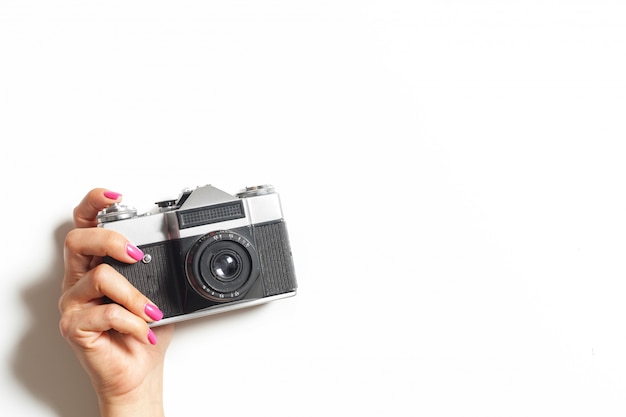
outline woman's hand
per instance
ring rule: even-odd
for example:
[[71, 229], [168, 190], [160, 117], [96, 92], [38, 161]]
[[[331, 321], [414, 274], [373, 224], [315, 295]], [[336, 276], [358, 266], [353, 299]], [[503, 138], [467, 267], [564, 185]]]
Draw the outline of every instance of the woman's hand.
[[[126, 263], [136, 263], [144, 254], [122, 235], [112, 230], [97, 227], [97, 212], [122, 199], [119, 194], [101, 188], [90, 191], [74, 210], [74, 221], [76, 228], [69, 232], [65, 241], [65, 269], [59, 306], [61, 312], [60, 331], [69, 343], [89, 376], [99, 399], [102, 416], [163, 416], [162, 395], [162, 384], [164, 357], [173, 332], [173, 325], [150, 328], [147, 323], [162, 319], [162, 312], [111, 266], [102, 262], [102, 256], [109, 256]], [[104, 297], [111, 299], [116, 303], [105, 303]]]

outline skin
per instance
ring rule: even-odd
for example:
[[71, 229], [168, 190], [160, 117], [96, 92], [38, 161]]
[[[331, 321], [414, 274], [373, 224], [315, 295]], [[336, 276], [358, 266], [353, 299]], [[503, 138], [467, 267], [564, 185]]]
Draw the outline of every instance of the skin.
[[[97, 227], [96, 214], [101, 210], [115, 202], [122, 201], [120, 196], [99, 187], [90, 191], [74, 210], [74, 229], [67, 234], [64, 249], [65, 272], [62, 285], [62, 294], [59, 300], [61, 334], [68, 342], [88, 375], [98, 397], [101, 417], [134, 416], [164, 417], [162, 392], [164, 357], [173, 333], [173, 325], [159, 326], [150, 330], [148, 323], [154, 320], [146, 313], [146, 305], [155, 305], [129, 283], [124, 277], [107, 264], [102, 263], [102, 257], [106, 255], [127, 263], [138, 262], [128, 254], [135, 247], [122, 235], [113, 231]], [[103, 303], [105, 295], [117, 303]]]

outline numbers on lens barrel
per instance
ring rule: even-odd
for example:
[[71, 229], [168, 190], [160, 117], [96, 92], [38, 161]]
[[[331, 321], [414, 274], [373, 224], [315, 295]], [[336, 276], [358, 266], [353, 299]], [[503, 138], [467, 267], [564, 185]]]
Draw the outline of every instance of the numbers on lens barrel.
[[[232, 233], [228, 233], [226, 238], [229, 240], [235, 241], [240, 244], [244, 247], [247, 248], [251, 246], [250, 242], [246, 239], [239, 235], [236, 235]], [[214, 241], [217, 241], [225, 239], [224, 233], [220, 232], [211, 232], [210, 235]]]

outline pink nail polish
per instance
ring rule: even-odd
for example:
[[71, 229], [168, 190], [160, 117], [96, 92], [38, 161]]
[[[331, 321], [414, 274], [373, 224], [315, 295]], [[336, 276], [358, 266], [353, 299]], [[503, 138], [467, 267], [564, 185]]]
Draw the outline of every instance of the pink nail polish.
[[157, 341], [157, 339], [152, 329], [149, 329], [148, 336], [148, 340], [152, 345], [156, 345]]
[[143, 258], [144, 254], [140, 249], [130, 243], [128, 243], [126, 247], [126, 251], [129, 256], [138, 261], [139, 261]]
[[160, 309], [159, 309], [154, 305], [150, 303], [147, 303], [144, 309], [144, 311], [152, 320], [157, 321], [161, 320], [163, 318], [163, 314]]
[[104, 196], [108, 198], [114, 200], [116, 200], [123, 194], [112, 191], [105, 191], [104, 194]]

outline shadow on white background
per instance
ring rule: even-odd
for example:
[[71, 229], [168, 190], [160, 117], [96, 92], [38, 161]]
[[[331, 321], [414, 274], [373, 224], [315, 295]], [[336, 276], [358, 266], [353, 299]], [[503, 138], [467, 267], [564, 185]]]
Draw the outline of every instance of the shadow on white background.
[[35, 279], [34, 284], [23, 289], [22, 294], [24, 303], [31, 314], [30, 326], [14, 348], [13, 369], [18, 381], [39, 401], [48, 405], [61, 417], [80, 417], [98, 415], [98, 403], [87, 375], [81, 367], [70, 347], [63, 338], [58, 330], [59, 312], [57, 303], [60, 292], [63, 273], [63, 247], [65, 236], [72, 227], [71, 222], [57, 226], [54, 236], [57, 252], [55, 258], [48, 261], [49, 265], [46, 274]]

